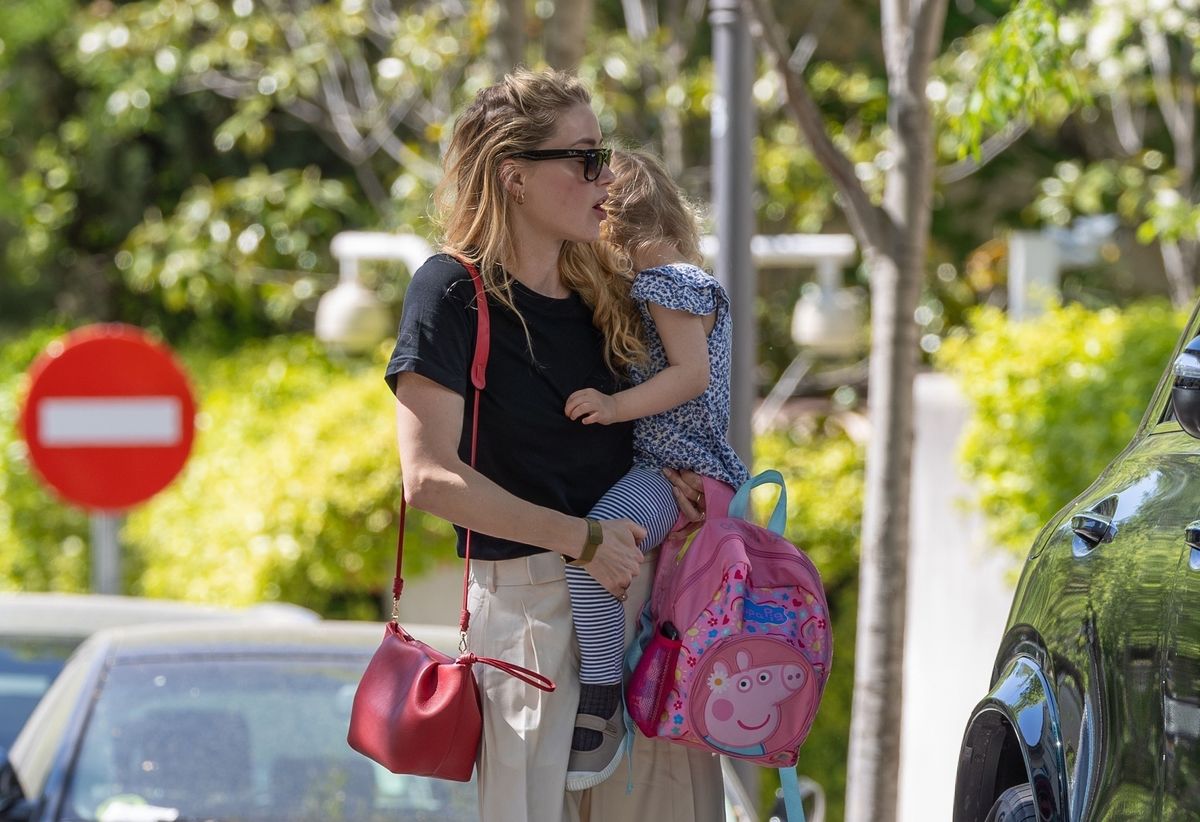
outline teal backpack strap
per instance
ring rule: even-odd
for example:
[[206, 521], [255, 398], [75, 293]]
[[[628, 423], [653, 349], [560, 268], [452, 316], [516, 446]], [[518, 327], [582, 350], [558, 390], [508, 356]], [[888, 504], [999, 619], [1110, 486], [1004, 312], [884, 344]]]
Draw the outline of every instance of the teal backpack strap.
[[787, 495], [784, 480], [779, 471], [770, 469], [760, 473], [744, 483], [737, 491], [729, 505], [729, 516], [737, 518], [746, 519], [751, 489], [764, 484], [774, 484], [779, 486], [780, 492], [767, 526], [768, 530], [782, 536], [786, 526]]
[[788, 822], [805, 822], [805, 816], [801, 799], [798, 775], [795, 767], [778, 768], [783, 792], [787, 817]]

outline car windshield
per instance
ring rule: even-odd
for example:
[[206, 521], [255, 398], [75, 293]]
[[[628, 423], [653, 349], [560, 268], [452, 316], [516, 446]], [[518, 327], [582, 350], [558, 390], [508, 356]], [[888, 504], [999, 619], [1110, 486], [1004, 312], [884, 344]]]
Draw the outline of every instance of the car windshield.
[[68, 656], [80, 641], [72, 638], [0, 637], [0, 753], [8, 749], [38, 702], [63, 667]]
[[401, 820], [452, 822], [478, 819], [474, 785], [391, 774], [348, 747], [346, 737], [352, 700], [365, 660], [338, 658], [305, 661], [283, 657], [271, 659], [211, 658], [195, 661], [162, 661], [115, 665], [106, 679], [89, 720], [70, 777], [61, 819], [78, 820], [164, 822], [198, 819], [231, 822], [301, 821], [390, 822]]

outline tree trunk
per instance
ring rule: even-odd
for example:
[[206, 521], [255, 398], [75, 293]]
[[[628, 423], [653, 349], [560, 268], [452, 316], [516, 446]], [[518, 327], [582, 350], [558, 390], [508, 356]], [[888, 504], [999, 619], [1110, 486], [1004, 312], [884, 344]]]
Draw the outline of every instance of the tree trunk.
[[846, 822], [883, 822], [896, 817], [899, 769], [914, 413], [913, 386], [918, 359], [917, 330], [914, 318], [923, 279], [931, 218], [934, 153], [931, 118], [925, 88], [944, 24], [946, 0], [908, 2], [885, 0], [882, 7], [882, 36], [888, 70], [890, 146], [894, 160], [886, 182], [883, 205], [891, 231], [885, 242], [869, 250], [872, 276], [872, 345], [869, 380], [870, 441], [868, 445], [854, 689], [847, 782]]
[[1192, 303], [1195, 291], [1194, 272], [1197, 258], [1195, 241], [1184, 240], [1178, 242], [1163, 239], [1159, 241], [1160, 251], [1163, 261], [1172, 303], [1177, 308], [1188, 308]]
[[587, 35], [592, 16], [592, 0], [557, 0], [554, 13], [547, 22], [544, 35], [544, 49], [547, 62], [556, 69], [573, 71], [578, 68], [587, 44]]
[[869, 383], [869, 416], [872, 428], [868, 446], [853, 697], [846, 811], [847, 821], [894, 819], [897, 805], [906, 609], [914, 404], [912, 389], [918, 360], [917, 329], [914, 318], [923, 279], [930, 218], [932, 155], [929, 115], [923, 96], [909, 95], [902, 100], [894, 93], [889, 107], [895, 163], [886, 183], [884, 206], [894, 230], [882, 247], [867, 249], [871, 280], [872, 336]]
[[914, 317], [923, 280], [931, 218], [934, 159], [931, 118], [925, 91], [930, 67], [941, 41], [947, 0], [883, 0], [881, 30], [888, 75], [888, 116], [893, 163], [888, 173], [882, 208], [871, 203], [854, 173], [853, 165], [831, 140], [804, 78], [789, 67], [790, 49], [773, 16], [769, 0], [751, 0], [760, 29], [758, 33], [783, 80], [789, 107], [815, 155], [838, 188], [842, 207], [868, 261], [871, 274], [872, 331], [869, 382], [870, 439], [868, 447], [857, 631], [846, 812], [846, 822], [888, 822], [896, 816], [898, 787], [914, 410], [913, 385], [918, 360], [917, 329]]
[[[1167, 36], [1154, 26], [1143, 28], [1143, 37], [1150, 60], [1156, 102], [1171, 138], [1177, 175], [1176, 190], [1185, 202], [1194, 202], [1196, 115], [1195, 97], [1196, 89], [1192, 65], [1193, 51], [1184, 37], [1178, 58], [1173, 62]], [[1173, 304], [1182, 309], [1191, 304], [1195, 290], [1195, 276], [1196, 250], [1194, 241], [1160, 239], [1159, 244]]]
[[501, 76], [511, 71], [519, 64], [523, 62], [526, 43], [526, 27], [525, 0], [497, 0], [498, 16], [493, 36], [488, 42], [488, 55], [496, 75]]

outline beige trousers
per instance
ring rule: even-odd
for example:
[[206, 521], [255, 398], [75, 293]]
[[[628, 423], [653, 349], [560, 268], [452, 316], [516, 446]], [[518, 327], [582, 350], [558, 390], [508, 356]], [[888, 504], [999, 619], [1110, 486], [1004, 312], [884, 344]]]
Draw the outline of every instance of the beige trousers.
[[[470, 648], [474, 654], [498, 658], [534, 669], [554, 680], [558, 688], [549, 695], [487, 665], [475, 666], [483, 701], [484, 727], [478, 769], [481, 822], [719, 822], [723, 817], [723, 793], [719, 758], [703, 752], [635, 735], [631, 794], [626, 792], [629, 773], [623, 764], [607, 782], [581, 794], [565, 792], [566, 768], [578, 699], [578, 658], [561, 555], [549, 553], [500, 562], [472, 561], [469, 605], [471, 611]], [[633, 625], [652, 585], [656, 550], [647, 557], [626, 602], [626, 635], [631, 638]]]
[[475, 671], [482, 699], [483, 731], [477, 770], [481, 822], [575, 822], [577, 815], [567, 804], [565, 780], [575, 713], [579, 699], [578, 661], [562, 555], [555, 553], [542, 553], [519, 559], [499, 561], [471, 561], [469, 648], [476, 655], [496, 658], [538, 671], [556, 683], [556, 690], [548, 694], [492, 667], [476, 664]]

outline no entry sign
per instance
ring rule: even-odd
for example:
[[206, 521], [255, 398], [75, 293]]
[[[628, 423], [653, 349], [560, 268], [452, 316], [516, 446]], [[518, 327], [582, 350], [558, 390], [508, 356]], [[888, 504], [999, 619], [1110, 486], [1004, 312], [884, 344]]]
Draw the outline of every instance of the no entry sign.
[[65, 499], [95, 511], [122, 511], [144, 501], [169, 484], [185, 463], [193, 443], [195, 404], [186, 376], [168, 350], [138, 329], [128, 325], [96, 325], [84, 327], [51, 344], [30, 369], [31, 386], [21, 416], [21, 428], [34, 466], [43, 479]]

